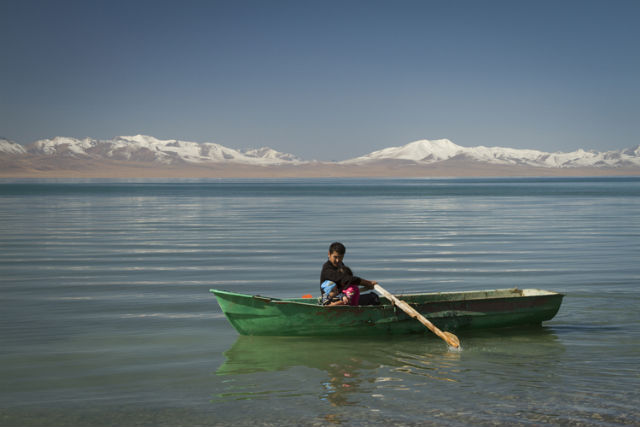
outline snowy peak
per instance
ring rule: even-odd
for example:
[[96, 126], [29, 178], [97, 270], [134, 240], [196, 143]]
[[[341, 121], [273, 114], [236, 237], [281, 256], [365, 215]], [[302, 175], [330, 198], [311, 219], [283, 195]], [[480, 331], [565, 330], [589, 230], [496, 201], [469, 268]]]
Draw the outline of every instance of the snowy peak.
[[0, 137], [0, 153], [11, 154], [17, 155], [26, 154], [26, 151], [22, 145], [16, 143], [6, 139]]
[[509, 165], [520, 165], [553, 168], [590, 167], [640, 166], [640, 148], [617, 151], [602, 152], [586, 151], [581, 149], [567, 153], [549, 153], [536, 150], [478, 146], [474, 147], [465, 147], [459, 146], [447, 139], [438, 140], [421, 140], [412, 142], [403, 146], [386, 148], [366, 155], [340, 162], [344, 164], [365, 164], [370, 162], [399, 160], [410, 161], [420, 164], [430, 164], [457, 158], [492, 164]]
[[441, 139], [437, 140], [419, 140], [400, 147], [391, 147], [376, 151], [364, 156], [345, 161], [351, 163], [356, 163], [374, 160], [392, 159], [399, 160], [410, 160], [418, 162], [431, 162], [445, 160], [454, 157], [462, 152], [464, 149], [447, 139]]
[[89, 138], [79, 139], [64, 137], [57, 137], [50, 139], [45, 139], [37, 141], [28, 148], [29, 153], [38, 154], [77, 157], [80, 156], [86, 156], [86, 152], [97, 143], [97, 141]]
[[275, 161], [288, 162], [302, 162], [302, 160], [296, 156], [292, 155], [293, 154], [282, 153], [267, 147], [264, 147], [256, 149], [251, 149], [243, 151], [243, 154], [248, 157], [252, 158], [267, 159]]
[[630, 148], [626, 150], [623, 151], [622, 154], [632, 156], [640, 157], [640, 145], [639, 145], [635, 148]]

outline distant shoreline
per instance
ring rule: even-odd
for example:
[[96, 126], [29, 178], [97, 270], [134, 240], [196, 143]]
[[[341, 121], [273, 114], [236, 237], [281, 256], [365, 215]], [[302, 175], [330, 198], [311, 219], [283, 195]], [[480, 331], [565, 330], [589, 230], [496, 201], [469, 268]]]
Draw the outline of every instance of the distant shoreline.
[[640, 167], [599, 167], [551, 168], [515, 165], [499, 165], [470, 161], [449, 160], [426, 165], [409, 162], [380, 162], [363, 165], [351, 165], [316, 162], [294, 165], [263, 166], [234, 164], [197, 164], [159, 165], [146, 162], [67, 162], [61, 165], [24, 163], [8, 165], [0, 163], [0, 178], [172, 178], [372, 178], [423, 178], [436, 177], [440, 178], [473, 177], [571, 177], [640, 176]]

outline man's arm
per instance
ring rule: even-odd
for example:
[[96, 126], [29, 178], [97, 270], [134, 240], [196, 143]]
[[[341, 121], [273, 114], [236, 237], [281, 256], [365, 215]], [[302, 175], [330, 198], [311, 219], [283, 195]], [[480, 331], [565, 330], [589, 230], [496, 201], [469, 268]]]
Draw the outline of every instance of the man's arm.
[[360, 286], [367, 290], [370, 290], [374, 288], [374, 287], [377, 283], [377, 281], [372, 281], [365, 279], [360, 278]]

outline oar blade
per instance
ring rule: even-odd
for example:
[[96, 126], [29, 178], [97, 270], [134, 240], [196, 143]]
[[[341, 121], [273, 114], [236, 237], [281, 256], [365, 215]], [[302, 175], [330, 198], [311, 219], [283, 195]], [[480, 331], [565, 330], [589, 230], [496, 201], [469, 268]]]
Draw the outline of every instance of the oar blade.
[[460, 342], [457, 336], [450, 332], [448, 332], [444, 331], [443, 333], [447, 338], [447, 343], [451, 346], [455, 348], [460, 348]]

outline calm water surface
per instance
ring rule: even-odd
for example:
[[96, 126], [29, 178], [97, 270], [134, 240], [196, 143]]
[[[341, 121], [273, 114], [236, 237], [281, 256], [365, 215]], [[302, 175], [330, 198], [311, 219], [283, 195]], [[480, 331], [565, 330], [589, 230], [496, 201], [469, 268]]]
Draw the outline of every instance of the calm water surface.
[[[74, 181], [0, 181], [0, 425], [100, 426], [251, 425], [640, 425], [640, 178], [597, 179], [370, 180]], [[453, 352], [431, 335], [373, 339], [240, 337], [225, 320], [209, 288], [284, 297], [318, 292], [319, 271], [331, 241], [342, 240], [348, 249], [345, 261], [360, 276], [377, 280], [392, 292], [439, 291], [525, 287], [548, 289], [567, 294], [558, 315], [542, 327], [459, 334], [464, 351]]]

